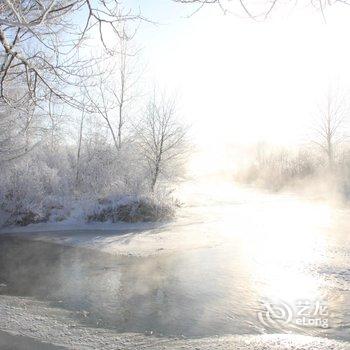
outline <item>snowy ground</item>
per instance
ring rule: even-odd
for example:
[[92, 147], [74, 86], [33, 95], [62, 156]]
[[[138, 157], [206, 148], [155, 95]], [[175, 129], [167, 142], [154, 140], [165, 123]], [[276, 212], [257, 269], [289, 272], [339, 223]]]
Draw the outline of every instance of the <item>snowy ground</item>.
[[[214, 349], [237, 350], [306, 350], [310, 349], [341, 350], [350, 349], [350, 345], [340, 342], [317, 338], [291, 335], [234, 336], [193, 339], [159, 338], [150, 335], [128, 333], [118, 334], [108, 330], [97, 328], [84, 327], [75, 322], [71, 313], [50, 307], [45, 303], [31, 300], [24, 298], [0, 296], [0, 329], [14, 335], [20, 335], [30, 337], [43, 342], [63, 346], [70, 349], [103, 349], [110, 350], [123, 349], [127, 350], [146, 349], [162, 350], [171, 349], [193, 349], [210, 350]], [[32, 349], [40, 349], [34, 342]]]

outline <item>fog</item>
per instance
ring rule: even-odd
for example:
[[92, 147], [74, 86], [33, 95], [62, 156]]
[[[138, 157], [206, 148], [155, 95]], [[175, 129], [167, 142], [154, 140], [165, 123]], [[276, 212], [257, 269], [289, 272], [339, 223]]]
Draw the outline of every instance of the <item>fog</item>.
[[315, 115], [329, 88], [347, 93], [349, 89], [350, 70], [348, 65], [350, 54], [348, 46], [344, 45], [349, 27], [349, 8], [336, 5], [327, 10], [327, 25], [315, 9], [300, 6], [292, 10], [274, 13], [268, 20], [255, 22], [229, 15], [223, 16], [221, 11], [215, 7], [208, 7], [188, 19], [192, 7], [184, 8], [175, 4], [165, 14], [162, 10], [153, 14], [154, 4], [152, 0], [142, 7], [148, 13], [154, 15], [160, 24], [156, 26], [145, 24], [140, 39], [143, 44], [148, 70], [147, 75], [178, 94], [180, 98], [181, 112], [192, 127], [191, 134], [200, 151], [202, 168], [205, 162], [211, 169], [222, 168], [224, 162], [230, 166], [230, 153], [232, 148], [264, 142], [279, 146], [298, 146], [308, 142]]

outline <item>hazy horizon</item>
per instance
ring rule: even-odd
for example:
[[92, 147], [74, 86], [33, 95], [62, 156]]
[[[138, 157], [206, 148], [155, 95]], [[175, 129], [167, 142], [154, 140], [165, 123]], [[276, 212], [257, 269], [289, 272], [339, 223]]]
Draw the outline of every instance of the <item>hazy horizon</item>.
[[[282, 12], [278, 9], [265, 21], [254, 21], [246, 17], [230, 14], [224, 15], [217, 5], [209, 5], [190, 16], [198, 6], [165, 3], [159, 7], [156, 1], [149, 1], [146, 5], [140, 1], [141, 13], [159, 24], [141, 23], [136, 39], [142, 49], [140, 58], [145, 64], [145, 85], [156, 81], [157, 85], [177, 96], [179, 113], [191, 127], [190, 133], [200, 155], [195, 165], [203, 169], [205, 163], [221, 168], [232, 148], [264, 143], [278, 146], [297, 147], [308, 142], [312, 122], [317, 116], [318, 108], [330, 88], [344, 94], [350, 93], [350, 65], [350, 50], [346, 42], [347, 34], [350, 30], [350, 8], [337, 4], [326, 9], [326, 24], [321, 13], [313, 8], [302, 7], [289, 9]], [[129, 1], [131, 8], [136, 1]]]

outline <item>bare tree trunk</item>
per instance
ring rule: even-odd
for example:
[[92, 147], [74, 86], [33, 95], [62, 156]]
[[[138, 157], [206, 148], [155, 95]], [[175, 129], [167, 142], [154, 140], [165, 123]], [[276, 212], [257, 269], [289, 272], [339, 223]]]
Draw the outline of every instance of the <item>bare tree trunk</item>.
[[119, 150], [119, 146], [118, 146], [119, 144], [114, 131], [112, 126], [108, 118], [105, 118], [111, 133], [115, 147], [118, 151]]
[[78, 143], [77, 154], [76, 165], [75, 184], [75, 188], [77, 189], [79, 188], [79, 184], [80, 160], [81, 154], [82, 136], [83, 132], [84, 116], [84, 109], [82, 112], [80, 123], [79, 134]]
[[52, 95], [50, 94], [48, 106], [48, 113], [50, 118], [51, 124], [51, 151], [55, 150], [54, 149], [54, 131], [55, 127], [54, 118], [52, 111], [52, 100], [51, 102]]
[[166, 131], [166, 124], [165, 124], [161, 126], [161, 130], [162, 130], [161, 136], [159, 144], [159, 151], [155, 167], [154, 177], [152, 183], [151, 191], [154, 192], [155, 187], [157, 182], [160, 171], [161, 162], [162, 162], [163, 151], [164, 139]]
[[127, 68], [126, 61], [128, 52], [127, 41], [125, 30], [123, 27], [124, 36], [120, 40], [120, 65], [119, 69], [120, 75], [120, 93], [118, 97], [115, 93], [115, 96], [118, 102], [118, 110], [119, 114], [118, 125], [118, 149], [120, 149], [122, 144], [122, 130], [124, 122], [124, 106], [126, 90], [127, 77], [127, 73], [126, 68]]
[[151, 182], [151, 192], [154, 192], [158, 178], [160, 169], [160, 161], [161, 160], [157, 161], [155, 168], [154, 174]]
[[30, 146], [30, 131], [31, 125], [33, 121], [35, 111], [35, 107], [31, 108], [29, 108], [27, 118], [26, 116], [26, 121], [24, 129], [25, 145], [25, 146], [24, 150], [26, 154], [29, 150]]
[[123, 111], [123, 106], [121, 103], [119, 106], [119, 113], [118, 130], [118, 147], [119, 151], [121, 149], [122, 141], [122, 135], [123, 117], [122, 115]]
[[28, 130], [26, 127], [25, 134], [25, 143], [24, 152], [27, 153], [29, 149], [29, 141]]
[[333, 147], [331, 137], [328, 137], [327, 142], [327, 151], [328, 161], [328, 165], [331, 169], [332, 168], [334, 161]]

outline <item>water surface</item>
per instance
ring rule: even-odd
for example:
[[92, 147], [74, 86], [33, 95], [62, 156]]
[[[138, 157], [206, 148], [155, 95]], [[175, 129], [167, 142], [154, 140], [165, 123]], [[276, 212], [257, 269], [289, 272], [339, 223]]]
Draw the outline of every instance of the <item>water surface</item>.
[[[204, 193], [201, 188], [186, 194], [187, 205], [181, 210], [179, 220], [154, 231], [160, 241], [164, 240], [164, 250], [155, 255], [146, 257], [124, 256], [75, 247], [67, 247], [47, 242], [29, 240], [9, 235], [0, 236], [0, 278], [3, 284], [0, 293], [29, 296], [50, 301], [53, 305], [74, 311], [79, 322], [124, 332], [137, 332], [168, 336], [199, 337], [230, 334], [292, 333], [327, 337], [350, 341], [350, 249], [348, 236], [350, 226], [349, 209], [318, 201], [302, 199], [292, 195], [276, 195], [236, 189], [228, 185], [215, 187]], [[168, 240], [163, 237], [172, 237], [173, 249], [167, 249]], [[189, 244], [185, 250], [183, 244], [187, 239]]]

